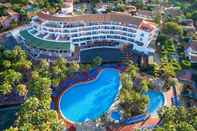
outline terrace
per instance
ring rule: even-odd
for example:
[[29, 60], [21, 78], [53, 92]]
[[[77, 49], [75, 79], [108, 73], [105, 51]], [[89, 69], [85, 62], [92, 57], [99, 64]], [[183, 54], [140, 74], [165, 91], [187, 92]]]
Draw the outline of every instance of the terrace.
[[20, 32], [20, 34], [31, 47], [39, 48], [40, 49], [55, 50], [69, 50], [70, 48], [70, 43], [60, 42], [48, 41], [41, 39], [35, 37], [30, 34], [29, 34], [27, 30], [24, 30]]

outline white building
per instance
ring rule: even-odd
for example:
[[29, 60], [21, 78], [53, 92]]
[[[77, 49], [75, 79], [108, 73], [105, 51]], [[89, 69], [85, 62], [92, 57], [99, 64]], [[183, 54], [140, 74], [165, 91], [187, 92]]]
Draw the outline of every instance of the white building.
[[73, 0], [64, 0], [64, 5], [62, 9], [62, 13], [65, 14], [72, 14], [73, 10]]
[[[25, 48], [29, 50], [32, 55], [39, 57], [38, 55], [42, 54], [50, 56], [58, 56], [69, 57], [73, 55], [74, 49], [75, 47], [79, 47], [86, 46], [90, 43], [92, 43], [95, 41], [102, 41], [107, 40], [114, 41], [118, 42], [122, 44], [132, 44], [134, 47], [134, 49], [140, 52], [149, 53], [149, 52], [153, 53], [155, 49], [149, 48], [149, 44], [156, 39], [158, 33], [158, 29], [154, 23], [145, 20], [141, 18], [134, 17], [127, 14], [119, 13], [98, 14], [94, 14], [75, 16], [67, 16], [63, 17], [53, 16], [47, 13], [41, 12], [37, 16], [33, 18], [30, 24], [28, 29], [25, 30], [21, 33], [22, 39], [26, 41], [26, 43], [31, 42], [31, 44], [24, 44]], [[33, 39], [37, 39], [36, 41]]]
[[193, 63], [197, 63], [197, 41], [192, 41], [192, 43], [186, 48], [185, 52], [192, 64]]

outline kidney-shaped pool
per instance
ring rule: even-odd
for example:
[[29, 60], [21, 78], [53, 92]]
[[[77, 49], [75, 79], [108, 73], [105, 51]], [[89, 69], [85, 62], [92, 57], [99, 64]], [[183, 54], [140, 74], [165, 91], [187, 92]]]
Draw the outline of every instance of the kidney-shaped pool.
[[59, 108], [60, 112], [64, 119], [68, 120], [68, 121], [76, 123], [77, 122], [83, 122], [89, 119], [94, 120], [101, 116], [102, 114], [108, 110], [114, 101], [118, 93], [119, 89], [121, 85], [120, 78], [120, 74], [118, 70], [107, 68], [108, 69], [103, 69], [99, 74], [95, 80], [77, 84], [72, 87], [64, 92], [62, 96], [60, 98], [59, 104]]

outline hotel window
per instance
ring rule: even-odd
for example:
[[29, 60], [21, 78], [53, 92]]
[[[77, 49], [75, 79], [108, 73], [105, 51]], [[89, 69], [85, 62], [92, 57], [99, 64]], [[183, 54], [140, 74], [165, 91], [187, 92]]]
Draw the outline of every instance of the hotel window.
[[144, 37], [144, 33], [143, 33], [139, 36]]

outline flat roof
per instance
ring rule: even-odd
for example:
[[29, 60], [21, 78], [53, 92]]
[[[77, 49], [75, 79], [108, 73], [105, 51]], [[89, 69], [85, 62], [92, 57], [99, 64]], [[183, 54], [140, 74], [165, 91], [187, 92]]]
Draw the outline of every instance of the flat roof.
[[52, 50], [69, 50], [70, 48], [70, 43], [62, 42], [56, 42], [44, 40], [37, 38], [30, 34], [27, 30], [24, 30], [20, 32], [20, 35], [29, 43], [26, 43], [32, 47], [41, 49]]

